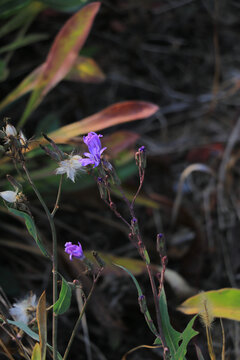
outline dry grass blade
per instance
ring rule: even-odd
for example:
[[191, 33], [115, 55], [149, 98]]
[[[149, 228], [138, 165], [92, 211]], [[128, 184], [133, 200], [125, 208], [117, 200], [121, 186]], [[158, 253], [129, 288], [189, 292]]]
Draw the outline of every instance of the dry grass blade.
[[173, 207], [172, 216], [171, 223], [172, 221], [172, 226], [175, 225], [175, 224], [181, 204], [184, 183], [188, 176], [192, 173], [196, 171], [204, 172], [209, 174], [214, 177], [215, 177], [215, 173], [209, 166], [202, 164], [193, 164], [189, 166], [188, 166], [181, 174], [178, 186], [176, 199], [175, 199]]
[[47, 320], [46, 301], [46, 295], [45, 291], [44, 291], [41, 296], [38, 303], [36, 316], [38, 325], [40, 344], [41, 360], [45, 360], [46, 358], [47, 337]]

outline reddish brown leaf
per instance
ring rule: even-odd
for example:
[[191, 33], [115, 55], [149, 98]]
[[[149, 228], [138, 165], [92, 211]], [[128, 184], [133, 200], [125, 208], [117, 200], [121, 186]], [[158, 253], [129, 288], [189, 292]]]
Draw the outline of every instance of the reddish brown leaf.
[[140, 101], [128, 101], [126, 102], [116, 103], [93, 115], [81, 120], [63, 127], [58, 130], [51, 133], [49, 135], [55, 142], [62, 143], [66, 143], [70, 138], [84, 134], [85, 134], [91, 131], [97, 131], [116, 125], [134, 120], [142, 119], [150, 116], [154, 114], [159, 109], [157, 105], [151, 103]]

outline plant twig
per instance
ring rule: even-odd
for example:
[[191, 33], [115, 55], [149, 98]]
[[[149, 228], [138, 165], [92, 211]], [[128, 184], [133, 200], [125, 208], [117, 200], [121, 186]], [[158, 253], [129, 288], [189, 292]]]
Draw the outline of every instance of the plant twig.
[[[55, 226], [53, 218], [47, 206], [42, 197], [31, 178], [24, 162], [22, 165], [28, 179], [28, 180], [32, 187], [41, 204], [43, 207], [49, 222], [51, 230], [52, 238], [52, 261], [53, 283], [53, 305], [57, 300], [57, 295], [58, 297], [57, 290], [57, 239]], [[53, 360], [57, 360], [57, 314], [53, 311], [52, 334], [53, 357]]]
[[103, 269], [104, 268], [100, 268], [96, 276], [93, 281], [93, 284], [90, 291], [88, 296], [84, 304], [77, 320], [73, 330], [70, 338], [66, 349], [63, 358], [63, 360], [66, 360], [68, 356], [69, 352], [75, 336], [76, 334], [82, 319], [83, 315], [91, 297], [94, 290], [97, 282]]
[[63, 174], [61, 174], [60, 177], [59, 185], [58, 190], [56, 201], [55, 205], [52, 211], [51, 215], [53, 218], [55, 214], [59, 207], [59, 203], [61, 194], [62, 186], [63, 178]]

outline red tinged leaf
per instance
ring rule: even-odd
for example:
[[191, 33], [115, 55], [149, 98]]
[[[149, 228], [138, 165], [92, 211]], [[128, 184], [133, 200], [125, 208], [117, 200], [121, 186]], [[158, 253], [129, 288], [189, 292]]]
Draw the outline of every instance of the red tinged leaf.
[[40, 103], [45, 95], [60, 81], [67, 75], [77, 58], [79, 52], [86, 40], [90, 31], [95, 17], [100, 7], [100, 2], [94, 2], [87, 5], [70, 18], [59, 32], [50, 50], [46, 60], [44, 69], [41, 73], [36, 84], [35, 89], [32, 94], [27, 105], [23, 115], [18, 126], [22, 126], [32, 112]]
[[130, 147], [135, 145], [136, 141], [140, 138], [139, 134], [128, 131], [117, 131], [110, 135], [105, 137], [104, 138], [102, 142], [103, 146], [105, 146], [111, 149], [111, 158], [113, 158], [120, 152]]
[[101, 111], [93, 115], [71, 124], [64, 126], [58, 130], [51, 133], [49, 135], [55, 142], [62, 143], [66, 143], [70, 139], [77, 136], [87, 133], [91, 131], [97, 131], [116, 125], [135, 120], [143, 119], [152, 115], [158, 111], [159, 107], [154, 104], [142, 101], [127, 101], [125, 102], [117, 103], [108, 107]]
[[[101, 69], [98, 65], [93, 59], [85, 57], [78, 56], [70, 71], [63, 80], [84, 82], [89, 83], [97, 83], [101, 82], [105, 80], [105, 75]], [[33, 90], [37, 83], [41, 72], [43, 72], [45, 67], [46, 67], [46, 63], [43, 63], [22, 80], [20, 84], [9, 94], [0, 102], [0, 110], [18, 99], [22, 96]]]
[[81, 49], [85, 42], [91, 29], [94, 18], [98, 11], [100, 6], [100, 2], [95, 2], [88, 5], [82, 9], [77, 13], [66, 23], [57, 36], [50, 51], [46, 61], [46, 67], [39, 81], [37, 88], [44, 88], [42, 95], [44, 95], [61, 80], [62, 80], [69, 71], [77, 58], [79, 50]]

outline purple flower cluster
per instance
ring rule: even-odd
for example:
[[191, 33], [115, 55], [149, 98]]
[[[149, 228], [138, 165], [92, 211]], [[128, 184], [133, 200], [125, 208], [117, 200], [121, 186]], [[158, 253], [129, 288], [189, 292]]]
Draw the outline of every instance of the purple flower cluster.
[[77, 258], [81, 260], [85, 258], [85, 256], [84, 256], [81, 244], [78, 241], [78, 245], [73, 245], [72, 242], [69, 242], [65, 243], [65, 252], [70, 255], [70, 259], [72, 262], [72, 257], [73, 257]]
[[89, 135], [83, 137], [83, 139], [84, 143], [88, 146], [89, 152], [90, 153], [84, 153], [84, 154], [87, 158], [85, 159], [81, 159], [80, 162], [82, 166], [86, 166], [91, 164], [95, 167], [97, 167], [100, 163], [101, 159], [101, 155], [106, 148], [107, 147], [102, 148], [100, 138], [103, 136], [99, 134], [99, 135], [94, 132], [91, 132], [87, 134]]

